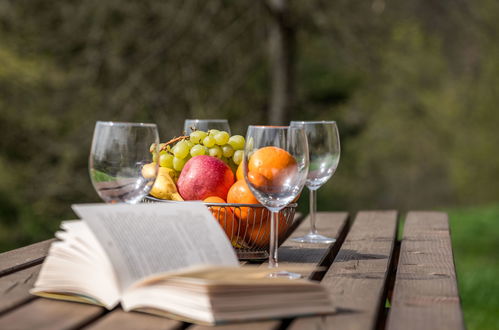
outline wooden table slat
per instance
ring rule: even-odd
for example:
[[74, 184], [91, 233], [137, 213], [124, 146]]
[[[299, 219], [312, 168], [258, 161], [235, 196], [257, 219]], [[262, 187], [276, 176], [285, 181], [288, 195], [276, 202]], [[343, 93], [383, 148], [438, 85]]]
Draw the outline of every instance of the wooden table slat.
[[201, 326], [197, 325], [186, 328], [189, 330], [208, 330], [212, 329], [229, 330], [256, 330], [254, 329], [263, 330], [276, 330], [281, 328], [282, 321], [278, 320], [274, 320], [272, 321], [268, 321], [240, 323], [229, 324], [216, 326], [215, 327], [211, 326]]
[[36, 280], [41, 267], [41, 264], [39, 264], [5, 276], [0, 279], [0, 315], [11, 309], [30, 300], [35, 299], [35, 297], [28, 292], [32, 287]]
[[167, 330], [172, 330], [182, 328], [182, 322], [177, 321], [158, 316], [148, 314], [133, 312], [125, 312], [120, 308], [119, 308], [107, 314], [97, 321], [84, 329], [101, 330], [113, 329], [128, 330], [146, 330], [150, 329]]
[[410, 212], [406, 219], [394, 289], [387, 325], [387, 329], [465, 329], [458, 291], [447, 214], [439, 212]]
[[104, 313], [103, 309], [97, 306], [78, 303], [52, 300], [39, 298], [32, 301], [0, 317], [0, 329], [6, 330], [13, 329], [71, 329], [80, 327], [95, 318], [97, 318]]
[[396, 239], [397, 215], [396, 211], [373, 211], [371, 212], [359, 212], [341, 248], [332, 265], [321, 282], [329, 291], [333, 303], [338, 309], [336, 314], [322, 317], [300, 318], [291, 323], [290, 329], [372, 329], [376, 327], [378, 320], [378, 313], [383, 303], [383, 296], [391, 259]]
[[51, 244], [55, 239], [51, 239], [44, 241], [40, 242], [24, 247], [10, 251], [5, 252], [0, 254], [0, 276], [3, 276], [12, 273], [21, 269], [29, 267], [41, 263], [44, 259], [47, 254], [49, 248]]

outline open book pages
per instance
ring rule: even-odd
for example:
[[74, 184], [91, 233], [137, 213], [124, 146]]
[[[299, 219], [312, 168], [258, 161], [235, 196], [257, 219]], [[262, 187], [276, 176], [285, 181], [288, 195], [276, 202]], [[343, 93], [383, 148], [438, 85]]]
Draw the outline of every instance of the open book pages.
[[51, 298], [69, 299], [77, 301], [99, 304], [111, 309], [119, 303], [121, 295], [116, 272], [105, 251], [88, 226], [83, 221], [75, 220], [73, 221], [66, 221], [61, 224], [61, 231], [56, 232], [56, 237], [61, 240], [52, 243], [48, 255], [43, 264], [38, 278], [31, 292], [35, 294]]
[[44, 297], [98, 304], [110, 309], [121, 303], [125, 310], [140, 310], [204, 324], [211, 324], [262, 318], [328, 313], [332, 311], [326, 292], [318, 283], [303, 280], [295, 281], [266, 278], [270, 270], [266, 268], [240, 267], [235, 252], [220, 226], [202, 203], [186, 203], [127, 205], [78, 205], [73, 208], [83, 220], [64, 221], [55, 236], [60, 240], [53, 243], [31, 293]]
[[193, 322], [205, 324], [219, 324], [238, 321], [311, 315], [328, 314], [334, 311], [327, 294], [323, 287], [318, 283], [305, 280], [292, 280], [280, 278], [270, 278], [266, 275], [276, 270], [246, 266], [241, 268], [228, 267], [206, 268], [196, 269], [180, 274], [154, 278], [139, 283], [128, 290], [123, 294], [122, 303], [124, 310], [139, 310]]
[[239, 266], [238, 259], [228, 239], [222, 229], [205, 206], [199, 202], [184, 202], [182, 203], [163, 203], [130, 205], [120, 204], [110, 205], [104, 204], [82, 205], [74, 205], [73, 209], [87, 224], [106, 251], [110, 260], [118, 274], [120, 289], [123, 290], [142, 278], [153, 274], [179, 270], [184, 268], [201, 265], [224, 266]]
[[135, 282], [154, 274], [176, 273], [186, 268], [203, 265], [239, 267], [239, 263], [232, 247], [223, 231], [202, 203], [186, 203], [173, 204], [111, 205], [102, 204], [74, 206], [75, 210], [84, 220], [64, 221], [55, 236], [61, 240], [52, 244], [32, 293], [46, 296], [49, 291], [52, 298], [57, 293], [72, 294], [74, 300], [91, 302], [95, 301], [108, 308], [116, 306], [120, 302], [121, 293]]

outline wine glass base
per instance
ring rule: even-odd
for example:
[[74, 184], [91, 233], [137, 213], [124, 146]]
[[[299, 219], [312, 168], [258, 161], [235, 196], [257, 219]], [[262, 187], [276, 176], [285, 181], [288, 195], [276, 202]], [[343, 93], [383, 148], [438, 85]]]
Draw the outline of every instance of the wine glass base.
[[333, 243], [337, 240], [336, 239], [328, 237], [318, 234], [313, 234], [309, 233], [309, 234], [299, 237], [291, 238], [291, 241], [296, 242], [302, 243], [323, 244], [328, 244]]
[[295, 279], [299, 279], [303, 277], [301, 274], [297, 273], [290, 272], [286, 271], [277, 271], [279, 272], [275, 272], [268, 275], [268, 277], [273, 278], [278, 278]]

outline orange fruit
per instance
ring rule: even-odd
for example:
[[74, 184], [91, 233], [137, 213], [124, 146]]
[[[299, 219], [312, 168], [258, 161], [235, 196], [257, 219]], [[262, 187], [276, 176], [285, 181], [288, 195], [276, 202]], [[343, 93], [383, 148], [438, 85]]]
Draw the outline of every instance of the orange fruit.
[[[256, 186], [263, 186], [267, 184], [268, 184], [268, 180], [262, 175], [257, 172], [248, 172], [248, 178], [251, 183]], [[244, 180], [243, 163], [241, 162], [237, 169], [236, 174], [237, 181], [238, 180]]]
[[[209, 208], [214, 217], [215, 217], [228, 237], [231, 241], [237, 234], [239, 225], [238, 221], [231, 209], [231, 208], [227, 207], [211, 206]], [[226, 203], [226, 201], [221, 198], [217, 196], [210, 196], [203, 200], [203, 202], [208, 203]]]
[[264, 177], [268, 182], [266, 183], [274, 186], [283, 184], [284, 181], [297, 170], [297, 165], [296, 161], [292, 155], [284, 149], [272, 146], [268, 146], [259, 149], [252, 154], [248, 163], [248, 171], [257, 173]]
[[269, 180], [264, 176], [254, 171], [249, 171], [247, 177], [248, 175], [248, 179], [251, 184], [256, 187], [268, 187], [269, 185]]
[[[244, 179], [242, 179], [233, 184], [228, 193], [227, 198], [227, 203], [248, 204], [260, 204], [256, 198], [250, 190]], [[259, 208], [255, 209], [248, 207], [233, 207], [232, 211], [241, 222], [245, 222], [249, 219], [261, 219], [259, 218], [268, 219], [268, 212], [265, 214], [266, 208]]]
[[236, 175], [236, 180], [239, 180], [244, 179], [243, 164], [243, 162], [241, 162], [237, 168]]
[[[263, 221], [255, 220], [250, 221], [246, 223], [246, 231], [244, 237], [245, 242], [251, 247], [262, 248], [268, 248], [270, 241], [270, 227], [271, 223], [270, 218], [270, 211], [264, 210], [269, 213], [267, 219]], [[279, 241], [282, 241], [289, 227], [282, 213], [279, 213], [278, 220], [278, 237]]]

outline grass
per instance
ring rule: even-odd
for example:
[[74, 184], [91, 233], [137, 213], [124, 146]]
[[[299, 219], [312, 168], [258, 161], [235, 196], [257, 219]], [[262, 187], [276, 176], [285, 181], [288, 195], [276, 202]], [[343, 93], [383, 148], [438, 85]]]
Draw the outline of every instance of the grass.
[[447, 210], [449, 214], [452, 234], [453, 249], [457, 271], [459, 289], [462, 301], [465, 321], [468, 329], [473, 330], [499, 329], [499, 205], [494, 206]]

